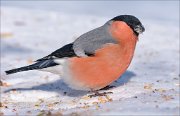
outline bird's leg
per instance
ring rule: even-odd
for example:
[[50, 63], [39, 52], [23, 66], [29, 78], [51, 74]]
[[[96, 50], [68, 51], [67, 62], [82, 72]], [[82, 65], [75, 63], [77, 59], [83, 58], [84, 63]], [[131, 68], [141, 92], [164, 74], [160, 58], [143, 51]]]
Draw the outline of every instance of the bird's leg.
[[91, 95], [89, 95], [90, 99], [92, 97], [103, 96], [107, 96], [107, 94], [112, 94], [114, 92], [106, 92], [100, 93], [96, 90], [91, 89], [91, 92], [95, 93]]

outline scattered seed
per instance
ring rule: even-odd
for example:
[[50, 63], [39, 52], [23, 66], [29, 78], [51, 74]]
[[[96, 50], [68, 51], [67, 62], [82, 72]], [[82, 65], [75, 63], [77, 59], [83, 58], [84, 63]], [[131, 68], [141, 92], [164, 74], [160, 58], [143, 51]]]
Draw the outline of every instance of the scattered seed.
[[0, 107], [3, 107], [3, 105], [0, 101]]
[[0, 33], [0, 38], [10, 38], [14, 35], [12, 33], [8, 32], [3, 32], [5, 33]]
[[76, 112], [74, 112], [69, 115], [71, 116], [79, 116], [81, 115]]
[[91, 99], [90, 98], [89, 96], [83, 96], [82, 99], [87, 100]]
[[164, 95], [163, 94], [162, 98], [167, 101], [172, 100], [170, 99], [174, 99], [172, 96]]
[[152, 89], [152, 84], [146, 84], [145, 86], [144, 84], [144, 89]]
[[0, 86], [9, 87], [11, 85], [7, 83], [0, 80]]

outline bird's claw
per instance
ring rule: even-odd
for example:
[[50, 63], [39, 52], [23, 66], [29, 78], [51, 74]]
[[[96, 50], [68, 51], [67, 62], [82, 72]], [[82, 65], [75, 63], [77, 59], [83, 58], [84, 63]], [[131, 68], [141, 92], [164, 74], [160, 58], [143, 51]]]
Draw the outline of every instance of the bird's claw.
[[96, 91], [94, 94], [88, 96], [91, 97], [89, 98], [100, 96], [107, 96], [107, 94], [113, 94], [113, 92], [106, 92], [100, 93]]

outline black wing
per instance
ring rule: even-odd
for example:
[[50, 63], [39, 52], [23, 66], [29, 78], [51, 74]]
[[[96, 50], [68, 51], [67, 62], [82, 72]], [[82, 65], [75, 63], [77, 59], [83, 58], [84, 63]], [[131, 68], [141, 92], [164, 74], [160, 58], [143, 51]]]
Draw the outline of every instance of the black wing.
[[[35, 61], [42, 61], [50, 59], [60, 58], [71, 57], [80, 57], [76, 55], [73, 48], [73, 43], [69, 43], [71, 44], [68, 44], [64, 46], [59, 49], [58, 49], [50, 54], [49, 55]], [[84, 53], [89, 56], [93, 56], [95, 54], [89, 53]]]
[[73, 48], [73, 43], [69, 43], [71, 44], [68, 44], [64, 46], [59, 49], [58, 49], [47, 56], [37, 60], [37, 61], [41, 61], [50, 59], [59, 58], [69, 57], [73, 57], [77, 56], [74, 51]]

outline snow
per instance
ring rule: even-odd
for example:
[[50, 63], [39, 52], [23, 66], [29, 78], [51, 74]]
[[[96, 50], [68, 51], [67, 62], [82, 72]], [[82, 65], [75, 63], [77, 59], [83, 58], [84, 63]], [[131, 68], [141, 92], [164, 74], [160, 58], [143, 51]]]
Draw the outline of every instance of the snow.
[[140, 36], [132, 63], [126, 72], [117, 81], [113, 83], [115, 87], [108, 90], [102, 90], [100, 91], [113, 92], [113, 94], [109, 94], [108, 97], [97, 97], [89, 98], [88, 95], [92, 93], [70, 89], [61, 79], [61, 77], [47, 72], [33, 71], [19, 73], [11, 75], [5, 75], [4, 71], [13, 68], [27, 65], [59, 48], [64, 45], [70, 43], [82, 34], [92, 29], [102, 25], [112, 17], [108, 17], [79, 14], [70, 14], [62, 12], [48, 11], [44, 10], [9, 7], [1, 7], [1, 80], [5, 83], [10, 84], [7, 86], [1, 86], [1, 104], [2, 102], [1, 112], [5, 115], [28, 115], [47, 114], [49, 110], [51, 113], [89, 115], [95, 115], [99, 114], [104, 115], [112, 115], [116, 114], [127, 115], [143, 115], [147, 114], [166, 115], [179, 115], [179, 78], [180, 74], [179, 69], [179, 26], [171, 20], [155, 20], [147, 18], [141, 19], [146, 29], [146, 32]]

